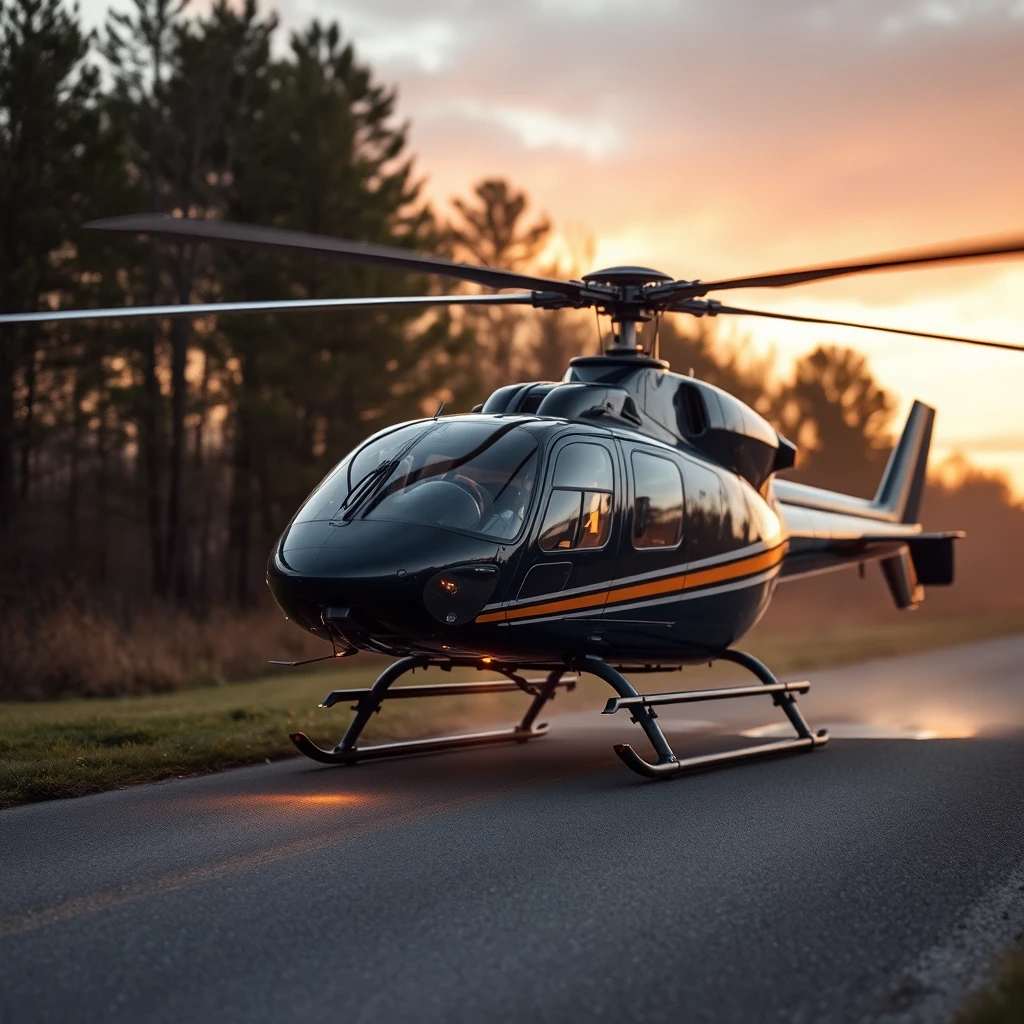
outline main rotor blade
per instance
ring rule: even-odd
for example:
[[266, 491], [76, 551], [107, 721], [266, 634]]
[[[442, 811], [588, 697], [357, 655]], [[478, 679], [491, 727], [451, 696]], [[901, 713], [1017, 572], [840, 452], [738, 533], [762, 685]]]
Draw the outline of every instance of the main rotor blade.
[[688, 312], [696, 316], [726, 314], [758, 317], [795, 322], [856, 328], [935, 340], [940, 340], [1013, 351], [1024, 351], [1024, 345], [1005, 342], [983, 340], [958, 336], [838, 320], [756, 310], [726, 305], [715, 302], [694, 301], [675, 304], [669, 309], [674, 312]]
[[214, 314], [231, 314], [235, 313], [312, 311], [342, 308], [368, 308], [393, 306], [422, 307], [449, 305], [533, 305], [532, 293], [516, 293], [497, 295], [445, 295], [369, 297], [243, 302], [225, 302], [89, 309], [64, 310], [9, 314], [0, 314], [0, 324], [29, 323], [75, 320], [120, 319], [163, 317], [199, 317]]
[[224, 243], [246, 247], [262, 247], [309, 253], [362, 264], [385, 266], [398, 270], [439, 275], [495, 288], [523, 288], [554, 292], [576, 299], [585, 291], [581, 283], [527, 275], [476, 265], [458, 263], [396, 247], [366, 243], [280, 228], [240, 224], [223, 221], [173, 217], [159, 214], [139, 214], [88, 222], [84, 228], [161, 237]]
[[933, 264], [959, 262], [1024, 253], [1024, 237], [1018, 236], [970, 243], [964, 242], [920, 250], [867, 257], [853, 262], [818, 266], [709, 282], [675, 282], [650, 289], [647, 296], [655, 300], [677, 300], [703, 295], [709, 292], [737, 288], [760, 287], [783, 287], [826, 279], [863, 273]]

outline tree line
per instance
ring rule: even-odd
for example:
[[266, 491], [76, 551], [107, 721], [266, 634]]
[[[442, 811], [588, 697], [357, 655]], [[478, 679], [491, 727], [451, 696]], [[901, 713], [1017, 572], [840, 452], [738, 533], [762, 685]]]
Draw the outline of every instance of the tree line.
[[[554, 228], [519, 188], [500, 178], [486, 179], [441, 212], [428, 202], [392, 87], [378, 80], [336, 23], [311, 22], [279, 46], [277, 19], [252, 1], [219, 0], [195, 15], [179, 0], [136, 0], [90, 35], [64, 0], [3, 0], [0, 4], [0, 307], [4, 312], [206, 301], [426, 293], [438, 282], [369, 268], [191, 245], [150, 245], [81, 228], [94, 218], [145, 211], [264, 224], [400, 246], [504, 268], [576, 276], [588, 268], [594, 245], [578, 236], [572, 257], [552, 258]], [[29, 579], [36, 594], [50, 593], [39, 581], [158, 599], [205, 616], [215, 605], [249, 605], [260, 592], [261, 566], [271, 543], [308, 490], [345, 451], [382, 425], [433, 411], [442, 400], [452, 410], [467, 409], [504, 382], [560, 378], [571, 356], [598, 350], [593, 314], [494, 308], [423, 314], [394, 308], [358, 312], [57, 323], [0, 328], [0, 570], [20, 602]], [[723, 340], [706, 324], [665, 318], [658, 326], [663, 356], [749, 401], [802, 447], [804, 478], [821, 485], [871, 494], [888, 449], [894, 403], [856, 352], [823, 345], [800, 362], [791, 378], [771, 384], [771, 363]]]

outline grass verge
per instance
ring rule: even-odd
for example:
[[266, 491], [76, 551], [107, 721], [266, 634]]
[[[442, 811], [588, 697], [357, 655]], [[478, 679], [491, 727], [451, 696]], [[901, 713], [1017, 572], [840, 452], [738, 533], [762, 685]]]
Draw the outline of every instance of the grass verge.
[[[323, 745], [333, 745], [351, 717], [347, 705], [324, 711], [316, 706], [331, 688], [368, 686], [379, 670], [379, 662], [328, 671], [300, 671], [292, 675], [149, 696], [0, 704], [0, 807], [32, 801], [80, 795], [141, 783], [191, 775], [293, 755], [288, 733], [301, 730]], [[908, 617], [882, 625], [853, 627], [816, 635], [755, 633], [749, 648], [778, 672], [787, 673], [912, 652], [1024, 631], [1024, 614], [1013, 616], [936, 620]], [[394, 702], [367, 728], [367, 739], [405, 739], [463, 727], [470, 723], [511, 721], [525, 706], [526, 697], [516, 694], [472, 698]], [[576, 707], [599, 705], [605, 694], [602, 684], [588, 679], [573, 695], [558, 698]], [[666, 680], [651, 675], [643, 680], [648, 690], [665, 689]], [[432, 673], [446, 680], [476, 677], [470, 672]]]

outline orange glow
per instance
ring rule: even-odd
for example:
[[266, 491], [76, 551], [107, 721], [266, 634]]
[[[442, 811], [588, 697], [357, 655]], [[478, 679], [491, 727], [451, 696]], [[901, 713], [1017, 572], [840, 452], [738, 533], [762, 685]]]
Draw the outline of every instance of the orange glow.
[[[890, 723], [868, 722], [852, 722], [824, 723], [832, 739], [850, 739], [907, 740], [968, 739], [977, 735], [978, 730], [971, 725], [953, 720], [947, 720], [940, 722], [930, 722], [928, 727], [909, 726]], [[752, 738], [788, 738], [793, 730], [788, 723], [773, 723], [767, 725], [744, 730], [742, 734]]]
[[484, 664], [489, 664], [494, 660], [490, 657], [483, 657], [480, 661]]
[[362, 805], [370, 802], [366, 796], [349, 793], [314, 793], [310, 794], [265, 794], [212, 798], [206, 803], [227, 809], [246, 807], [279, 809], [284, 810], [310, 808], [325, 808]]
[[262, 802], [267, 802], [285, 805], [295, 804], [313, 806], [329, 806], [350, 805], [364, 802], [364, 798], [351, 794], [309, 794], [307, 795], [277, 795], [261, 798]]
[[[640, 263], [676, 276], [709, 280], [881, 253], [908, 247], [1024, 230], [1024, 194], [1019, 186], [1024, 134], [1004, 129], [1018, 120], [1024, 89], [1019, 67], [1021, 4], [815, 4], [780, 15], [772, 4], [741, 3], [729, 24], [730, 46], [695, 50], [681, 63], [673, 50], [682, 32], [693, 38], [721, 31], [721, 5], [655, 4], [648, 18], [608, 19], [608, 3], [589, 2], [539, 5], [536, 17], [523, 19], [515, 5], [482, 4], [472, 20], [416, 12], [407, 29], [418, 44], [398, 43], [391, 18], [368, 19], [356, 29], [355, 43], [379, 55], [375, 69], [397, 86], [429, 197], [441, 208], [485, 177], [500, 174], [529, 195], [531, 211], [548, 213], [557, 229], [536, 269], [554, 260], [571, 277], [602, 266]], [[900, 399], [902, 414], [915, 396], [939, 407], [934, 460], [959, 450], [982, 465], [1012, 472], [1017, 491], [1024, 496], [1024, 432], [1018, 411], [1021, 356], [930, 341], [765, 319], [715, 320], [724, 340], [748, 337], [757, 353], [777, 352], [777, 373], [788, 377], [795, 359], [823, 341], [867, 351], [878, 379]], [[1017, 341], [1024, 321], [1024, 267], [1014, 260], [858, 277], [787, 289], [729, 295], [742, 306]], [[693, 118], [664, 117], [665, 95], [704, 97]], [[982, 444], [995, 435], [1016, 447], [985, 451]], [[518, 55], [532, 46], [537, 60], [524, 63]], [[624, 75], [603, 73], [609, 65], [631, 69]]]

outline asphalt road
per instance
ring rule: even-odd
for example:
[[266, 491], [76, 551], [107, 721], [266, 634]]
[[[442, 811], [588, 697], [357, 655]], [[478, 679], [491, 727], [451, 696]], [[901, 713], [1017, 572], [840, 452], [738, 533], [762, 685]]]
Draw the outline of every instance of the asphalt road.
[[[530, 1021], [939, 1021], [983, 978], [989, 958], [1024, 928], [1024, 640], [1011, 639], [814, 675], [815, 691], [801, 703], [813, 725], [845, 723], [842, 734], [966, 736], [926, 740], [838, 738], [820, 751], [656, 783], [635, 778], [614, 758], [610, 743], [640, 734], [625, 716], [557, 719], [551, 735], [525, 748], [496, 748], [331, 770], [302, 760], [0, 812], [0, 1021], [26, 1021]], [[738, 741], [665, 715], [663, 720], [680, 753]], [[729, 728], [768, 724], [778, 712], [765, 702], [728, 710]]]

